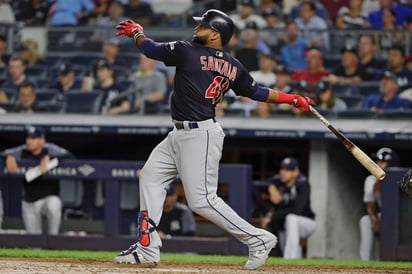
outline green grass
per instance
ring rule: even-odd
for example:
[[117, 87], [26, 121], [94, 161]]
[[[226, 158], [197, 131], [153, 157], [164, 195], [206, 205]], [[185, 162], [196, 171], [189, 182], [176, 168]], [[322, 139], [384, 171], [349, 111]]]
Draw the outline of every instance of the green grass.
[[[116, 252], [97, 251], [84, 251], [62, 250], [21, 249], [0, 249], [0, 257], [33, 258], [65, 258], [78, 259], [101, 260], [113, 260], [113, 258], [116, 254]], [[291, 260], [287, 260], [280, 258], [269, 258], [267, 262], [268, 265], [289, 265], [310, 266], [314, 266], [359, 267], [394, 268], [408, 268], [412, 269], [412, 262], [371, 262], [353, 261], [335, 260], [313, 259]], [[213, 263], [217, 264], [221, 263], [228, 264], [244, 264], [246, 260], [246, 256], [233, 256], [211, 255], [176, 254], [168, 253], [162, 253], [161, 260], [165, 262], [178, 262], [201, 263]]]

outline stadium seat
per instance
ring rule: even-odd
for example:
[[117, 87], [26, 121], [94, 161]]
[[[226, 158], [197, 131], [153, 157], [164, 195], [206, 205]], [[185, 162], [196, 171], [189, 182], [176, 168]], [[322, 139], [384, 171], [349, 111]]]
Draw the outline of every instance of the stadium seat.
[[337, 96], [345, 102], [349, 110], [350, 109], [360, 109], [362, 106], [362, 102], [363, 104], [364, 97], [359, 95], [339, 95], [341, 96]]
[[33, 65], [35, 66], [30, 66], [26, 67], [25, 72], [25, 74], [29, 77], [35, 78], [36, 80], [39, 79], [47, 79], [48, 75], [48, 66], [38, 65]]
[[379, 94], [379, 87], [380, 83], [376, 81], [368, 81], [370, 82], [366, 82], [360, 83], [357, 87], [357, 93], [366, 98], [368, 96], [374, 94]]
[[57, 90], [49, 89], [38, 89], [36, 93], [36, 103], [41, 104], [39, 105], [50, 104], [56, 102], [59, 93]]
[[9, 101], [9, 103], [14, 103], [17, 98], [17, 90], [8, 88], [0, 88], [0, 91], [3, 91], [6, 95]]
[[331, 55], [325, 55], [324, 58], [324, 67], [329, 70], [331, 71], [339, 66], [340, 66], [342, 57], [341, 54], [336, 54]]
[[337, 112], [337, 117], [340, 118], [350, 118], [369, 119], [376, 118], [377, 116], [378, 115], [374, 112], [366, 110], [345, 110], [347, 111], [343, 111]]
[[332, 90], [338, 97], [348, 95], [352, 95], [354, 92], [353, 86], [349, 84], [337, 84], [332, 86]]
[[83, 113], [96, 114], [100, 113], [101, 105], [102, 105], [103, 93], [94, 91], [92, 92], [73, 91], [65, 94], [64, 97], [65, 104], [64, 109], [64, 113]]
[[385, 119], [412, 119], [412, 110], [393, 110], [389, 111], [385, 111], [385, 112], [381, 114], [381, 117]]

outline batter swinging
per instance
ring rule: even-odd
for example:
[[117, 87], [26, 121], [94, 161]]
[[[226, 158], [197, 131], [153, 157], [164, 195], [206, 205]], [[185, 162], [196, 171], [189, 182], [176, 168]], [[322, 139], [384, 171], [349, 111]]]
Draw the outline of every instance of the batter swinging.
[[123, 21], [116, 27], [119, 31], [117, 35], [125, 35], [134, 39], [139, 50], [149, 58], [163, 61], [167, 66], [176, 66], [174, 93], [171, 98], [171, 113], [175, 127], [168, 135], [152, 152], [139, 175], [140, 189], [140, 210], [138, 217], [138, 241], [115, 258], [115, 262], [124, 263], [156, 264], [160, 259], [161, 240], [155, 229], [160, 220], [167, 187], [174, 179], [176, 175], [180, 175], [189, 207], [198, 214], [208, 219], [223, 229], [230, 233], [249, 248], [249, 256], [245, 269], [255, 269], [264, 264], [270, 251], [277, 244], [277, 238], [265, 230], [256, 228], [236, 214], [223, 200], [216, 195], [218, 180], [218, 170], [225, 134], [215, 119], [215, 105], [221, 101], [226, 91], [233, 89], [235, 94], [270, 103], [288, 103], [307, 112], [309, 105], [314, 103], [310, 98], [294, 95], [290, 95], [259, 86], [239, 62], [223, 51], [223, 47], [227, 44], [234, 31], [234, 24], [226, 14], [218, 10], [209, 10], [200, 17], [193, 17], [198, 24], [194, 31], [192, 42], [180, 41], [165, 43], [157, 43], [145, 37], [142, 27], [131, 20]]

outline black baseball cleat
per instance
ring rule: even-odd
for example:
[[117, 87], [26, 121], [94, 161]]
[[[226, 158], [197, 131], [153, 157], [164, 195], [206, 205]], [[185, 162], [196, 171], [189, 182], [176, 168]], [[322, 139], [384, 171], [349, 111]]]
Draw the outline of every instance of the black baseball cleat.
[[147, 267], [155, 267], [159, 261], [159, 256], [155, 256], [151, 259], [149, 255], [143, 255], [147, 253], [145, 252], [144, 252], [142, 247], [140, 247], [138, 243], [136, 243], [131, 245], [128, 249], [120, 252], [114, 259], [115, 263], [132, 264], [139, 264], [143, 265]]

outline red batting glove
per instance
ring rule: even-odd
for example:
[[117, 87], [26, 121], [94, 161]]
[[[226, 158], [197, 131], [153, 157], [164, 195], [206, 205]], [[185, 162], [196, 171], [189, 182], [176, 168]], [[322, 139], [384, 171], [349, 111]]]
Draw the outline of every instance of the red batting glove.
[[127, 20], [119, 23], [116, 27], [117, 30], [119, 30], [116, 34], [116, 36], [125, 35], [131, 38], [134, 38], [134, 35], [137, 33], [142, 33], [143, 35], [143, 27], [139, 24], [136, 23], [132, 20]]
[[278, 98], [277, 102], [280, 103], [286, 103], [290, 104], [304, 112], [310, 112], [309, 105], [315, 105], [315, 102], [310, 98], [306, 96], [302, 96], [293, 94], [287, 94], [282, 92], [278, 92]]

